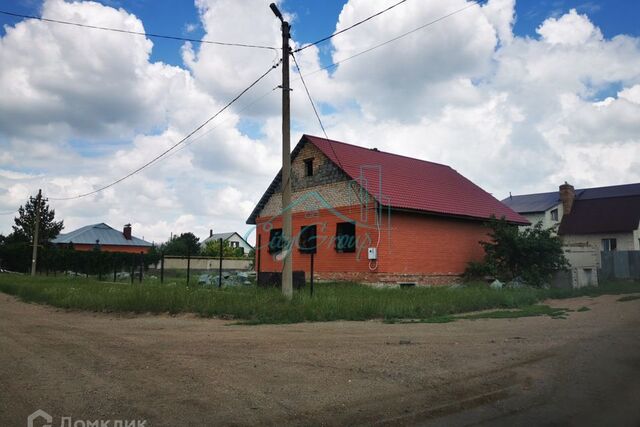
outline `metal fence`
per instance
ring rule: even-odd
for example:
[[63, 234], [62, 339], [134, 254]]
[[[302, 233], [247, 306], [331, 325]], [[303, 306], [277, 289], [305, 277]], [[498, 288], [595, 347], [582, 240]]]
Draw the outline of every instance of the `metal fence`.
[[[129, 253], [107, 252], [98, 250], [88, 251], [79, 251], [72, 248], [49, 245], [39, 248], [37, 262], [37, 274], [56, 276], [60, 275], [94, 277], [99, 280], [119, 282], [127, 281], [140, 283], [144, 279], [175, 282], [198, 283], [203, 281], [221, 283], [237, 281], [245, 283], [253, 266], [253, 260], [249, 258], [238, 258], [187, 256], [169, 256], [155, 250], [145, 253]], [[0, 246], [0, 269], [22, 273], [29, 273], [31, 264], [31, 247], [25, 243]]]
[[640, 251], [609, 251], [607, 252], [601, 252], [601, 267], [599, 273], [600, 278], [604, 280], [611, 279], [640, 279]]

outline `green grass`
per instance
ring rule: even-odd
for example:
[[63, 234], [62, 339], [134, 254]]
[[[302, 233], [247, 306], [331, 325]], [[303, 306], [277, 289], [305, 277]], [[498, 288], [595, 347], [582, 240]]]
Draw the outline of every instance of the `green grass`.
[[[16, 296], [23, 301], [48, 304], [65, 309], [77, 309], [102, 312], [163, 313], [195, 313], [202, 316], [227, 318], [251, 324], [270, 323], [291, 323], [309, 321], [355, 320], [380, 319], [391, 321], [402, 319], [427, 319], [442, 322], [457, 314], [483, 310], [518, 309], [531, 313], [535, 304], [547, 298], [564, 298], [584, 295], [619, 294], [638, 292], [640, 283], [628, 282], [609, 283], [596, 288], [584, 288], [572, 290], [542, 289], [529, 288], [493, 290], [483, 286], [472, 286], [456, 288], [438, 287], [429, 288], [421, 287], [406, 289], [388, 288], [378, 289], [356, 284], [342, 283], [317, 284], [314, 298], [308, 296], [308, 290], [296, 292], [291, 303], [282, 297], [278, 289], [264, 289], [253, 287], [232, 288], [219, 290], [196, 286], [186, 287], [182, 282], [160, 285], [157, 280], [139, 284], [101, 282], [85, 278], [50, 277], [35, 277], [0, 274], [0, 291]], [[517, 317], [518, 313], [494, 315]]]
[[636, 300], [640, 299], [640, 295], [627, 295], [629, 296], [625, 296], [618, 299], [617, 301], [622, 302]]

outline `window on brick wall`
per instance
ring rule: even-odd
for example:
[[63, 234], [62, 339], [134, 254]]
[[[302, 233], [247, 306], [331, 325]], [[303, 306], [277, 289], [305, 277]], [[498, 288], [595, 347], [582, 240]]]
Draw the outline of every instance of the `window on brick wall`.
[[343, 222], [337, 224], [336, 229], [335, 251], [339, 252], [355, 252], [356, 246], [356, 232], [355, 223], [351, 222]]
[[268, 253], [277, 253], [282, 251], [284, 247], [284, 243], [282, 229], [271, 229], [270, 232], [269, 238]]
[[308, 176], [313, 176], [313, 158], [309, 158], [304, 160], [305, 168], [305, 176], [310, 177]]
[[610, 238], [608, 239], [602, 239], [602, 251], [608, 252], [611, 251], [615, 251], [617, 248], [617, 240], [614, 238]]
[[302, 226], [299, 238], [299, 251], [302, 253], [316, 253], [317, 245], [316, 229], [316, 225], [308, 225], [306, 226]]

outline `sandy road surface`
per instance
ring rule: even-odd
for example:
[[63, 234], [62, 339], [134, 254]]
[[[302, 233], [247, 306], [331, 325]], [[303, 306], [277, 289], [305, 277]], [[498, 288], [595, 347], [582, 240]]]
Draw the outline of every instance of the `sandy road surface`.
[[576, 309], [586, 305], [591, 311], [571, 313], [568, 319], [533, 318], [463, 321], [445, 324], [383, 324], [377, 321], [250, 326], [229, 326], [229, 322], [185, 316], [128, 316], [64, 311], [22, 302], [0, 293], [0, 426], [26, 425], [26, 417], [39, 407], [54, 416], [53, 426], [59, 426], [63, 415], [78, 420], [147, 419], [147, 425], [372, 425], [640, 425], [640, 300], [619, 303], [616, 296], [555, 301], [551, 305]]

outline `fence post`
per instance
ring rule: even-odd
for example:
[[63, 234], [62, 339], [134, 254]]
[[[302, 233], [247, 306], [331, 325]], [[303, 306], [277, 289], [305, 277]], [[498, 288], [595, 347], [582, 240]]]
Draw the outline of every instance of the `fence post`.
[[113, 260], [113, 280], [115, 283], [117, 279], [116, 266], [116, 255], [114, 255]]
[[221, 288], [222, 282], [222, 271], [223, 251], [223, 240], [221, 237], [219, 240], [219, 279], [218, 288]]
[[187, 249], [187, 276], [186, 285], [189, 286], [190, 276], [190, 256], [191, 254], [189, 246]]
[[314, 252], [311, 252], [310, 265], [310, 294], [313, 298], [314, 290]]
[[134, 281], [135, 267], [135, 253], [132, 253], [131, 259], [130, 276], [130, 281], [132, 285]]
[[161, 260], [160, 279], [162, 285], [164, 281], [164, 251], [162, 251], [161, 254]]
[[140, 257], [139, 276], [139, 283], [142, 283], [143, 277], [144, 256], [144, 252], [142, 250], [140, 253]]

